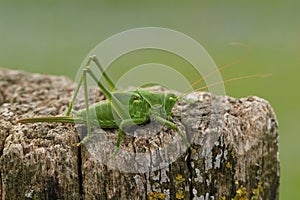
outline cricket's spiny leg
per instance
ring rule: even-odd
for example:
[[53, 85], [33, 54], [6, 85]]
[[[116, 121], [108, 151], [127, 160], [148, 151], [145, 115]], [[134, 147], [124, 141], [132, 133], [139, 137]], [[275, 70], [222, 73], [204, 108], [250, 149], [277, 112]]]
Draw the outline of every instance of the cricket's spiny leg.
[[152, 116], [154, 119], [162, 124], [164, 124], [173, 129], [176, 130], [185, 143], [188, 148], [192, 145], [190, 143], [187, 139], [183, 134], [181, 130], [177, 127], [177, 125], [168, 120], [165, 119], [157, 115], [152, 115]]
[[86, 75], [87, 71], [89, 67], [88, 66], [83, 70], [82, 79], [81, 77], [84, 87], [84, 93], [85, 105], [86, 115], [87, 131], [88, 132], [86, 137], [83, 138], [80, 142], [76, 144], [76, 146], [80, 146], [80, 145], [85, 143], [90, 139], [91, 133], [91, 128], [90, 113], [89, 108], [88, 95], [88, 91]]
[[126, 119], [130, 119], [131, 118], [129, 114], [128, 109], [121, 103], [119, 99], [114, 96], [112, 92], [108, 91], [103, 84], [99, 81], [94, 73], [89, 69], [87, 72], [94, 80], [97, 84], [102, 90], [102, 91], [105, 95], [107, 99], [111, 102], [112, 108], [116, 113], [121, 120], [121, 121]]
[[90, 118], [89, 107], [88, 94], [88, 90], [86, 77], [86, 73], [88, 69], [88, 67], [86, 67], [83, 72], [83, 75], [84, 79], [83, 77], [84, 87], [84, 96], [85, 100], [86, 112], [87, 128], [88, 133], [87, 135], [88, 139], [90, 138], [91, 134], [91, 127]]
[[99, 61], [96, 57], [97, 56], [90, 56], [86, 64], [79, 82], [76, 87], [75, 90], [74, 94], [66, 112], [66, 116], [69, 116], [73, 107], [74, 103], [75, 100], [77, 96], [82, 83], [84, 84], [84, 93], [86, 112], [87, 132], [88, 132], [87, 137], [84, 138], [77, 146], [88, 141], [90, 139], [91, 133], [91, 123], [89, 111], [88, 92], [87, 80], [86, 76], [88, 72], [102, 90], [107, 98], [110, 99], [111, 97], [111, 92], [105, 88], [105, 86], [100, 83], [97, 79], [94, 73], [90, 70], [89, 66], [92, 60], [94, 62], [101, 72], [111, 88], [114, 89], [115, 87], [111, 80], [104, 71]]
[[[115, 86], [112, 81], [106, 73], [100, 63], [98, 59], [95, 55], [93, 55], [89, 57], [87, 62], [85, 66], [86, 67], [90, 65], [91, 61], [93, 61], [96, 65], [100, 71], [103, 75], [108, 84], [113, 91], [115, 88]], [[73, 107], [75, 100], [78, 94], [78, 93], [83, 81], [83, 75], [82, 75], [79, 81], [79, 82], [76, 87], [71, 101], [68, 107], [66, 114], [66, 116], [69, 116]], [[97, 83], [99, 87], [99, 85], [98, 81], [95, 82]], [[100, 88], [103, 90], [103, 89], [102, 85]], [[107, 95], [107, 94], [108, 93], [104, 94]], [[106, 88], [105, 89], [106, 91]]]
[[[73, 107], [74, 103], [75, 100], [78, 94], [80, 88], [82, 84], [84, 78], [84, 74], [83, 76], [82, 74], [80, 80], [75, 89], [75, 91], [73, 95], [72, 99], [68, 107], [68, 109], [65, 116], [69, 116]], [[91, 56], [87, 61], [86, 66], [90, 66], [89, 65], [92, 60]]]
[[[69, 107], [67, 114], [70, 114], [71, 109], [76, 97], [80, 87], [83, 82], [84, 86], [84, 90], [86, 109], [86, 113], [87, 129], [88, 133], [86, 137], [79, 143], [79, 145], [84, 143], [88, 141], [90, 139], [91, 133], [91, 121], [89, 111], [88, 92], [86, 76], [88, 73], [97, 84], [98, 86], [102, 91], [108, 100], [111, 101], [114, 97], [111, 91], [108, 90], [97, 78], [97, 77], [94, 72], [90, 69], [89, 65], [92, 60], [97, 66], [103, 75], [108, 84], [111, 88], [113, 90], [115, 89], [115, 85], [113, 84], [111, 80], [106, 74], [103, 69], [98, 60], [95, 56], [90, 56], [86, 66], [84, 69], [83, 74], [78, 85], [77, 86], [75, 90], [75, 93], [72, 99], [72, 101]], [[122, 130], [123, 126], [131, 125], [136, 123], [140, 124], [145, 122], [145, 119], [135, 119], [133, 120], [129, 119], [128, 112], [126, 112], [121, 104], [116, 98], [114, 102], [118, 105], [112, 105], [112, 107], [123, 121], [120, 125], [116, 147], [114, 152], [116, 153], [119, 149], [123, 131]]]
[[115, 86], [111, 79], [109, 77], [104, 70], [100, 63], [100, 62], [96, 56], [97, 55], [93, 55], [89, 57], [91, 58], [89, 59], [93, 59], [92, 60], [96, 65], [100, 71], [101, 73], [104, 77], [109, 86], [112, 90], [113, 91], [115, 90]]
[[70, 116], [70, 114], [74, 104], [74, 102], [78, 94], [78, 92], [82, 84], [83, 80], [83, 76], [81, 76], [79, 83], [77, 85], [71, 101], [68, 107], [68, 109], [65, 116]]
[[115, 146], [114, 153], [115, 155], [119, 150], [121, 141], [123, 134], [123, 127], [129, 126], [130, 125], [141, 124], [146, 122], [146, 119], [144, 118], [138, 118], [134, 119], [126, 119], [121, 122], [119, 126], [117, 142]]
[[86, 71], [92, 78], [97, 84], [97, 86], [101, 89], [103, 93], [109, 101], [110, 100], [111, 100], [112, 93], [99, 81], [95, 74], [90, 68], [86, 68]]

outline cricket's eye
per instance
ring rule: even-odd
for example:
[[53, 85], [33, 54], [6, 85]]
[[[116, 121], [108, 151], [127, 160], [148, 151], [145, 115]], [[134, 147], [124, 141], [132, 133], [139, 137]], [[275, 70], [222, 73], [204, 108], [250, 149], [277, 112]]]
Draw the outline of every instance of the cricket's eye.
[[139, 99], [139, 96], [136, 96], [132, 99], [135, 101], [139, 101], [140, 97]]

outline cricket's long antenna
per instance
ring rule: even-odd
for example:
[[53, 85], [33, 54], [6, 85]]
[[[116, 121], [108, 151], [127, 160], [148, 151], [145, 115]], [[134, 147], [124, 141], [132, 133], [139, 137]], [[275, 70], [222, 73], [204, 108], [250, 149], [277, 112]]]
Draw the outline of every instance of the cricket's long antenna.
[[[209, 87], [215, 86], [221, 84], [242, 79], [255, 78], [260, 77], [262, 78], [267, 77], [273, 75], [271, 74], [254, 74], [256, 75], [251, 75], [238, 77], [229, 79], [222, 81], [207, 85], [203, 87], [197, 88], [199, 89], [194, 90], [194, 92], [200, 91]], [[185, 93], [184, 93], [178, 98], [181, 98], [189, 94], [189, 92]]]
[[81, 118], [76, 117], [62, 116], [52, 116], [48, 117], [42, 117], [28, 118], [20, 119], [15, 122], [24, 124], [27, 123], [44, 122], [53, 122], [70, 123], [84, 123], [85, 121]]
[[[248, 49], [248, 52], [243, 56], [238, 59], [219, 68], [210, 72], [196, 81], [191, 84], [191, 87], [193, 87], [197, 84], [202, 82], [208, 77], [216, 73], [217, 72], [221, 71], [227, 68], [229, 68], [235, 65], [236, 64], [240, 63], [245, 60], [246, 60], [251, 56], [252, 52], [251, 47], [245, 44], [236, 42], [231, 42], [233, 43], [229, 43], [229, 45], [235, 45], [242, 46]], [[185, 93], [189, 92], [189, 89], [187, 89], [182, 93], [186, 94]]]

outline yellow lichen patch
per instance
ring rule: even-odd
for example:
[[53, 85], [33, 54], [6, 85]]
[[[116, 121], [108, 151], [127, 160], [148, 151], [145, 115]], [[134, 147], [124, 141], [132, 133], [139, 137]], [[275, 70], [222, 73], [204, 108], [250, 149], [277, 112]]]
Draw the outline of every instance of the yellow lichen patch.
[[185, 181], [186, 180], [181, 174], [177, 174], [177, 175], [174, 181], [176, 185], [177, 185]]
[[254, 188], [252, 191], [253, 197], [252, 195], [251, 200], [258, 200], [260, 195], [263, 191], [262, 182], [259, 182], [257, 188]]
[[226, 200], [226, 196], [221, 196], [217, 199], [220, 200]]
[[165, 194], [164, 193], [156, 192], [150, 192], [148, 195], [148, 199], [151, 200], [164, 200], [165, 198]]
[[248, 191], [247, 193], [246, 187], [241, 186], [241, 187], [236, 190], [236, 194], [234, 198], [231, 200], [249, 200], [248, 195]]
[[179, 188], [176, 193], [176, 199], [180, 199], [178, 200], [183, 199], [184, 199], [184, 192], [182, 188]]
[[233, 158], [235, 158], [235, 153], [233, 149], [231, 152], [232, 159]]
[[226, 168], [231, 169], [232, 169], [232, 166], [230, 162], [227, 162], [226, 164]]
[[159, 184], [158, 182], [154, 182], [153, 184], [156, 188], [157, 186], [158, 188]]

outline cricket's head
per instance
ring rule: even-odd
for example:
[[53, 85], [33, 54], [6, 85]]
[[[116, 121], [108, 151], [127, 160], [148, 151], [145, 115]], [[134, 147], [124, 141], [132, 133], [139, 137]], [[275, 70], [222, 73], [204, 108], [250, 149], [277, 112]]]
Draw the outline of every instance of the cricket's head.
[[150, 106], [146, 100], [146, 99], [143, 98], [138, 92], [134, 91], [131, 95], [129, 102], [129, 111], [131, 118], [144, 118], [149, 119], [149, 114]]
[[138, 94], [149, 104], [150, 108], [155, 109], [159, 108], [163, 110], [164, 114], [169, 117], [171, 116], [172, 109], [177, 101], [178, 101], [178, 99], [176, 95], [172, 93], [154, 92], [153, 92], [146, 90], [138, 90]]

